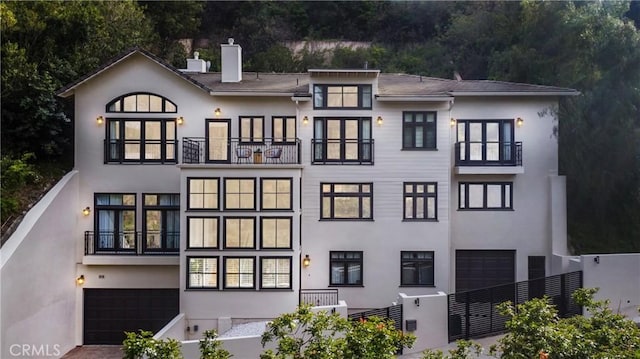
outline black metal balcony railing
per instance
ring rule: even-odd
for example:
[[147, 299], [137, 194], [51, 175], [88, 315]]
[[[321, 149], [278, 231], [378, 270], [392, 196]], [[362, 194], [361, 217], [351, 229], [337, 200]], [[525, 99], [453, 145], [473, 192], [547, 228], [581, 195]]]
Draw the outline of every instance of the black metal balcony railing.
[[349, 164], [374, 165], [374, 139], [312, 139], [312, 164]]
[[465, 141], [455, 143], [455, 166], [522, 166], [522, 142], [481, 141]]
[[321, 306], [338, 305], [338, 289], [301, 289], [299, 295], [299, 304], [307, 304], [313, 306]]
[[85, 248], [85, 255], [179, 255], [179, 232], [153, 232], [145, 233], [141, 232], [125, 231], [119, 233], [102, 231], [96, 235], [93, 231], [86, 231], [84, 234]]
[[187, 164], [221, 163], [230, 164], [300, 164], [300, 140], [290, 141], [281, 141], [271, 138], [264, 138], [259, 141], [245, 141], [239, 138], [223, 139], [210, 139], [199, 137], [184, 137], [182, 143], [182, 163]]
[[173, 163], [177, 163], [178, 155], [178, 140], [132, 140], [104, 139], [104, 163]]

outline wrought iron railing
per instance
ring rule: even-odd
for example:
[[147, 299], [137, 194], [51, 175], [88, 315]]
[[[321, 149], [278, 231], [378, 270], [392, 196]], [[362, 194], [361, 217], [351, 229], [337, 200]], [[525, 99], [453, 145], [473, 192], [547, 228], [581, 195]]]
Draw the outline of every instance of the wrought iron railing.
[[374, 139], [313, 139], [311, 143], [312, 161], [313, 164], [349, 164], [370, 165], [374, 164]]
[[314, 306], [323, 306], [338, 305], [338, 289], [301, 289], [299, 295], [299, 304], [306, 304]]
[[258, 140], [244, 140], [240, 138], [222, 139], [215, 139], [199, 137], [185, 137], [182, 141], [182, 164], [189, 164], [219, 163], [226, 164], [300, 164], [300, 139], [290, 140], [269, 138], [265, 138]]
[[455, 143], [455, 166], [522, 166], [522, 142], [482, 141], [464, 141]]
[[163, 163], [177, 163], [178, 155], [178, 140], [138, 140], [104, 139], [104, 163]]
[[573, 302], [572, 293], [582, 287], [582, 272], [578, 271], [559, 275], [462, 292], [450, 294], [448, 298], [449, 332], [449, 341], [474, 338], [497, 334], [505, 332], [505, 324], [508, 318], [498, 313], [496, 306], [502, 302], [509, 301], [517, 305], [534, 298], [549, 297], [556, 308], [560, 317], [568, 317], [582, 314], [582, 307]]
[[85, 251], [85, 255], [179, 255], [179, 232], [151, 232], [147, 233], [130, 231], [117, 232], [107, 231], [101, 231], [97, 233], [90, 231], [84, 232]]

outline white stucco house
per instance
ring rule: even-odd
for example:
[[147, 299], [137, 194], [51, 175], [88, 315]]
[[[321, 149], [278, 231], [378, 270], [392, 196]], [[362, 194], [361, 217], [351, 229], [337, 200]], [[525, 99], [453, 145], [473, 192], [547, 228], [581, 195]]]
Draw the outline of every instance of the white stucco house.
[[[57, 243], [39, 261], [58, 260], [49, 273], [65, 281], [51, 292], [61, 317], [73, 329], [56, 340], [84, 344], [121, 343], [123, 330], [158, 329], [182, 312], [188, 326], [185, 338], [199, 338], [203, 330], [234, 322], [271, 318], [295, 308], [300, 301], [345, 300], [350, 311], [388, 306], [401, 292], [410, 295], [448, 293], [535, 278], [554, 273], [553, 254], [566, 255], [565, 179], [558, 175], [557, 110], [559, 97], [578, 95], [574, 89], [493, 81], [443, 79], [403, 74], [388, 74], [369, 69], [314, 69], [295, 74], [243, 72], [241, 47], [231, 41], [222, 45], [222, 73], [211, 73], [202, 59], [189, 59], [187, 69], [177, 70], [147, 51], [134, 48], [59, 91], [59, 96], [75, 102], [75, 169], [64, 181], [65, 210], [49, 210], [47, 219], [54, 229], [42, 234]], [[57, 281], [42, 279], [44, 286]]]

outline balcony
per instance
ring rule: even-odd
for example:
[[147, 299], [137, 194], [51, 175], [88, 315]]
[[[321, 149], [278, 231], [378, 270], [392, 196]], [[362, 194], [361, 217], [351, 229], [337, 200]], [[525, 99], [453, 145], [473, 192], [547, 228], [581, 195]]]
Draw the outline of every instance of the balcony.
[[337, 164], [346, 165], [350, 164], [361, 165], [374, 165], [374, 139], [368, 139], [363, 140], [357, 139], [314, 139], [312, 142], [312, 163], [325, 165], [332, 164]]
[[460, 174], [519, 174], [524, 173], [524, 169], [522, 161], [522, 142], [475, 141], [466, 141], [455, 143], [455, 173]]
[[265, 138], [260, 141], [244, 141], [239, 138], [225, 139], [211, 139], [199, 137], [184, 137], [182, 143], [182, 164], [237, 164], [241, 165], [245, 164], [258, 165], [283, 165], [300, 164], [300, 139], [289, 142], [278, 141], [271, 138]]
[[177, 256], [179, 253], [179, 232], [161, 232], [157, 231], [144, 233], [140, 232], [124, 231], [120, 233], [104, 231], [99, 232], [97, 237], [93, 231], [86, 231], [84, 235], [85, 247], [85, 256], [90, 255], [118, 255], [133, 256], [148, 255], [152, 256], [163, 255]]

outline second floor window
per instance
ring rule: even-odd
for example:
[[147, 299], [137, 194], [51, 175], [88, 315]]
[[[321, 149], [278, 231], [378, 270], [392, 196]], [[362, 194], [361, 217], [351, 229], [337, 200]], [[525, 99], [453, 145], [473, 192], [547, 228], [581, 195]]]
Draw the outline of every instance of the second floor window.
[[403, 149], [414, 149], [419, 150], [432, 149], [436, 149], [436, 112], [403, 112]]
[[256, 206], [256, 180], [253, 178], [224, 178], [225, 187], [224, 208], [226, 210], [255, 210]]
[[175, 119], [133, 119], [107, 118], [105, 149], [105, 163], [177, 163], [176, 148], [176, 126]]
[[292, 196], [291, 192], [292, 186], [292, 178], [261, 178], [261, 210], [292, 210]]
[[95, 224], [96, 241], [95, 246], [96, 251], [116, 252], [121, 251], [126, 252], [130, 251], [135, 252], [137, 248], [136, 223], [136, 194], [103, 193], [95, 194], [96, 221]]
[[370, 109], [372, 101], [372, 89], [371, 85], [314, 85], [314, 108], [317, 109], [325, 108], [346, 109]]
[[415, 183], [405, 182], [403, 195], [404, 199], [404, 220], [437, 220], [437, 184], [434, 182]]
[[219, 209], [219, 178], [187, 178], [187, 185], [188, 196], [187, 208], [190, 210], [215, 210]]
[[371, 118], [364, 118], [314, 118], [314, 124], [313, 155], [312, 159], [315, 164], [335, 163], [354, 164], [373, 164], [373, 144], [371, 126]]
[[262, 143], [264, 140], [264, 117], [240, 117], [240, 143]]
[[461, 182], [459, 185], [459, 210], [508, 210], [513, 209], [512, 199], [513, 195], [512, 182], [494, 182], [490, 183], [482, 182]]
[[321, 183], [321, 220], [372, 220], [373, 202], [372, 183]]
[[179, 194], [143, 194], [144, 202], [143, 210], [144, 222], [144, 232], [143, 241], [144, 251], [155, 252], [176, 252], [179, 250], [180, 234], [180, 222], [179, 209], [180, 203]]
[[292, 144], [296, 142], [296, 117], [291, 117], [273, 116], [272, 119], [272, 133], [273, 143], [281, 143]]

